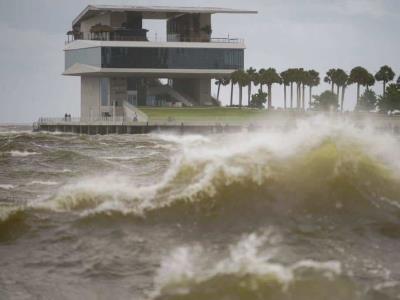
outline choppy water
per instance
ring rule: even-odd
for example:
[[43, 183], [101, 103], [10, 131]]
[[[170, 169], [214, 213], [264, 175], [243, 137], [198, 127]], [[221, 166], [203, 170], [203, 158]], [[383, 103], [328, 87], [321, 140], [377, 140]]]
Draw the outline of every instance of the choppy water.
[[83, 136], [64, 134], [31, 133], [27, 127], [0, 127], [0, 299], [400, 299], [400, 142], [398, 138], [369, 128], [359, 129], [349, 122], [316, 117], [307, 121], [299, 121], [293, 129], [270, 129], [263, 132], [205, 136], [193, 135], [163, 135]]

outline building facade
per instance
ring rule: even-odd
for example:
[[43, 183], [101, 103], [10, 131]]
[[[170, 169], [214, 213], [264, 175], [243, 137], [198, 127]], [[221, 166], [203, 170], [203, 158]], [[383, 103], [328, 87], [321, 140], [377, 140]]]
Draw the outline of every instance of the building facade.
[[[111, 6], [89, 6], [84, 9], [72, 24], [72, 30], [68, 32], [68, 40], [65, 47], [65, 75], [81, 77], [81, 118], [88, 120], [114, 116], [136, 116], [135, 107], [142, 106], [194, 106], [219, 105], [211, 95], [211, 78], [229, 77], [231, 73], [244, 67], [244, 43], [242, 39], [222, 38], [212, 38], [211, 15], [217, 13], [257, 13], [253, 11], [214, 8]], [[153, 19], [166, 20], [166, 39], [149, 39], [148, 32], [143, 26], [144, 19]]]

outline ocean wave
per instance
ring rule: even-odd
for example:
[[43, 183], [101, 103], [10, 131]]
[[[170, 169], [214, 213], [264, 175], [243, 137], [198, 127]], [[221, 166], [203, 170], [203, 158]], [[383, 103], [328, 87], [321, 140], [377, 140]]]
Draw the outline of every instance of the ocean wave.
[[181, 136], [173, 134], [153, 134], [153, 135], [156, 139], [161, 140], [166, 142], [170, 142], [178, 144], [197, 144], [206, 143], [210, 141], [210, 138], [206, 136], [193, 134], [181, 135]]
[[33, 155], [37, 155], [41, 153], [29, 151], [25, 151], [13, 150], [14, 151], [10, 151], [9, 154], [13, 157], [25, 157]]
[[4, 205], [0, 203], [0, 242], [15, 238], [17, 236], [26, 230], [29, 227], [25, 223], [26, 218], [27, 214], [26, 210], [22, 207], [15, 206], [9, 205]]
[[359, 299], [356, 287], [343, 273], [341, 264], [336, 261], [329, 261], [321, 262], [313, 260], [302, 260], [289, 264], [274, 262], [275, 253], [280, 250], [271, 241], [271, 231], [260, 235], [255, 233], [247, 235], [231, 246], [227, 252], [221, 255], [217, 255], [210, 250], [199, 245], [177, 247], [162, 259], [161, 264], [154, 281], [155, 289], [149, 296], [154, 299], [294, 299], [346, 299]]
[[39, 180], [36, 180], [32, 181], [26, 184], [29, 186], [34, 185], [44, 185], [51, 186], [59, 184], [57, 183], [59, 182], [51, 181], [45, 181]]
[[[373, 211], [385, 204], [397, 203], [400, 198], [400, 193], [398, 189], [400, 168], [397, 164], [400, 160], [400, 155], [391, 149], [397, 149], [399, 142], [393, 137], [376, 133], [370, 129], [360, 129], [349, 123], [339, 123], [319, 118], [306, 121], [299, 121], [296, 128], [288, 131], [274, 130], [263, 132], [239, 134], [213, 138], [209, 137], [202, 139], [197, 136], [188, 138], [184, 136], [161, 136], [162, 140], [171, 139], [182, 144], [163, 177], [157, 183], [149, 185], [138, 185], [126, 174], [111, 174], [86, 178], [80, 178], [78, 182], [65, 185], [50, 199], [44, 204], [54, 209], [79, 211], [85, 216], [100, 213], [110, 213], [115, 212], [140, 215], [149, 214], [168, 209], [178, 209], [183, 206], [193, 207], [204, 204], [211, 209], [217, 209], [233, 203], [242, 203], [244, 208], [256, 210], [262, 205], [272, 205], [288, 211], [319, 212], [327, 213], [336, 211], [355, 212]], [[192, 141], [201, 140], [201, 144]], [[270, 206], [265, 211], [272, 210]]]
[[15, 186], [11, 184], [0, 184], [0, 189], [7, 190], [11, 190], [15, 188]]
[[4, 222], [8, 220], [20, 211], [21, 211], [21, 209], [17, 207], [11, 206], [2, 206], [4, 205], [0, 206], [0, 222]]

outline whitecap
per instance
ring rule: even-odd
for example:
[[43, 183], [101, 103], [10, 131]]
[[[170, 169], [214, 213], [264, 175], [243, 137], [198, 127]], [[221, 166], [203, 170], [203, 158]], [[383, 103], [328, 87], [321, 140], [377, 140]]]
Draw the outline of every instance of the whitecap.
[[101, 157], [101, 159], [106, 160], [121, 160], [125, 161], [138, 159], [140, 157], [136, 156], [108, 156], [106, 157]]
[[50, 186], [59, 184], [57, 183], [59, 182], [51, 181], [43, 181], [37, 180], [39, 181], [32, 181], [26, 185], [29, 185], [27, 186], [36, 185], [45, 185]]
[[262, 277], [267, 276], [271, 276], [277, 280], [284, 290], [296, 277], [301, 276], [299, 272], [302, 269], [313, 270], [329, 276], [329, 278], [340, 275], [342, 271], [340, 262], [336, 261], [321, 262], [312, 260], [301, 260], [293, 264], [286, 265], [272, 261], [275, 255], [279, 250], [275, 243], [276, 235], [273, 231], [267, 231], [263, 234], [252, 233], [241, 238], [237, 243], [230, 246], [228, 252], [219, 260], [212, 257], [219, 257], [211, 253], [209, 249], [197, 244], [192, 246], [182, 246], [174, 248], [170, 253], [163, 257], [155, 278], [155, 285], [156, 289], [151, 295], [157, 297], [164, 288], [178, 289], [182, 292], [182, 286], [189, 282], [196, 283], [201, 283], [216, 277], [226, 275], [235, 275], [240, 276], [249, 274]]
[[0, 189], [9, 190], [14, 189], [15, 187], [14, 185], [8, 184], [0, 184]]
[[22, 151], [14, 150], [9, 152], [12, 157], [25, 157], [33, 155], [35, 155], [40, 154], [36, 152], [26, 151]]

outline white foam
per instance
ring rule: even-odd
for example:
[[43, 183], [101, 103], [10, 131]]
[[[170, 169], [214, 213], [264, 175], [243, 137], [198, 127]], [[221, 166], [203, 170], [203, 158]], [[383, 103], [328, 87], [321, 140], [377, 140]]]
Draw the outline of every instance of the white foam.
[[189, 134], [185, 135], [167, 134], [156, 134], [158, 135], [154, 135], [157, 139], [169, 142], [180, 144], [187, 144], [185, 145], [191, 144], [195, 144], [206, 143], [210, 141], [209, 137], [202, 135]]
[[[368, 127], [362, 129], [358, 128], [350, 121], [334, 119], [330, 119], [325, 116], [317, 116], [309, 119], [297, 121], [295, 128], [287, 130], [271, 128], [265, 131], [208, 137], [197, 135], [154, 135], [154, 137], [163, 141], [171, 141], [179, 145], [177, 150], [166, 173], [157, 183], [144, 186], [136, 184], [130, 177], [123, 173], [105, 175], [83, 178], [62, 188], [55, 198], [56, 202], [63, 202], [62, 207], [72, 209], [79, 206], [78, 202], [86, 197], [92, 199], [92, 206], [84, 213], [104, 212], [107, 207], [119, 208], [124, 213], [134, 213], [141, 214], [148, 210], [168, 206], [179, 198], [191, 201], [198, 199], [197, 194], [214, 196], [218, 187], [235, 183], [244, 180], [251, 181], [255, 184], [262, 184], [270, 178], [271, 174], [270, 162], [280, 160], [285, 161], [289, 158], [303, 154], [320, 145], [327, 140], [332, 140], [338, 148], [343, 145], [356, 145], [362, 148], [363, 153], [376, 158], [400, 174], [400, 153], [392, 150], [400, 148], [400, 143], [395, 137], [378, 133]], [[112, 159], [131, 159], [127, 157], [115, 157]], [[109, 206], [104, 202], [114, 202]], [[68, 201], [73, 202], [69, 206]]]
[[268, 275], [276, 279], [281, 284], [283, 288], [286, 288], [298, 274], [299, 269], [312, 269], [325, 275], [333, 276], [340, 275], [342, 271], [340, 263], [336, 261], [320, 262], [312, 260], [302, 260], [290, 265], [285, 265], [272, 262], [275, 252], [280, 250], [274, 246], [275, 243], [270, 241], [274, 237], [273, 233], [270, 231], [262, 235], [253, 233], [246, 236], [239, 240], [237, 244], [230, 246], [229, 251], [222, 260], [209, 259], [216, 256], [212, 253], [199, 245], [178, 247], [174, 249], [162, 259], [160, 267], [155, 278], [155, 283], [156, 289], [153, 296], [159, 295], [164, 288], [172, 287], [173, 288], [178, 287], [186, 282], [200, 283], [220, 275], [246, 275], [250, 274], [262, 277]]
[[0, 206], [0, 222], [8, 221], [6, 220], [8, 219], [16, 213], [21, 210], [21, 208], [13, 206]]
[[36, 181], [32, 181], [27, 184], [28, 186], [35, 185], [45, 185], [50, 186], [59, 184], [57, 183], [59, 182], [51, 181], [46, 181], [34, 180]]
[[15, 187], [14, 185], [8, 184], [0, 184], [0, 189], [9, 190], [14, 189]]
[[27, 151], [22, 151], [14, 150], [16, 151], [11, 151], [9, 152], [12, 157], [25, 157], [33, 155], [36, 155], [40, 153]]
[[134, 160], [140, 158], [137, 156], [108, 156], [106, 157], [101, 157], [101, 159], [106, 160], [120, 160], [125, 161]]

